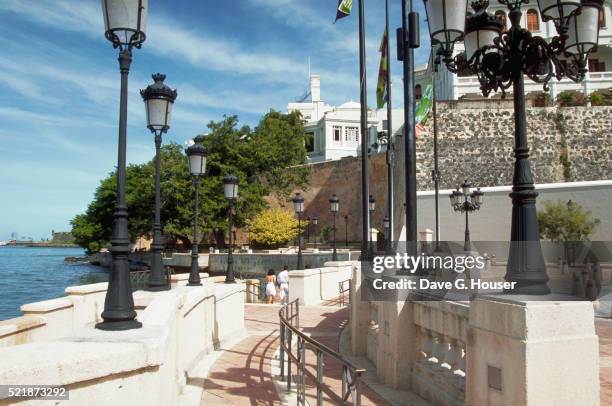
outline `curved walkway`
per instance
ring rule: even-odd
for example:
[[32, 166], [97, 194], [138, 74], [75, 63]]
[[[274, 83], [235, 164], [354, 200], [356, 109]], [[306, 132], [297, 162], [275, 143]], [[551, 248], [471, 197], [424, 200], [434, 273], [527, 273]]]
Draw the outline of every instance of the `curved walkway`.
[[[282, 403], [275, 390], [270, 369], [272, 360], [279, 346], [279, 329], [278, 312], [280, 307], [276, 305], [245, 305], [245, 323], [247, 331], [247, 337], [228, 348], [224, 348], [224, 352], [211, 367], [204, 385], [204, 390], [201, 405], [262, 405], [280, 406]], [[300, 322], [301, 330], [334, 349], [338, 349], [340, 334], [348, 319], [348, 310], [344, 308], [320, 306], [300, 307]], [[331, 361], [326, 363], [325, 382], [329, 387], [327, 395], [341, 392], [341, 383], [339, 369]], [[372, 391], [363, 386], [362, 405], [388, 405], [385, 401]], [[325, 404], [333, 404], [336, 402], [329, 401]], [[314, 364], [308, 359], [308, 364]]]

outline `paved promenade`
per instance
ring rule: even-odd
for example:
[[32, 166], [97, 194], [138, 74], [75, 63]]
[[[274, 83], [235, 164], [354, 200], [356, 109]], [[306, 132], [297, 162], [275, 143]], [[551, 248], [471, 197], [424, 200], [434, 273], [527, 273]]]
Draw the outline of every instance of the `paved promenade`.
[[[212, 366], [204, 386], [202, 405], [219, 405], [282, 406], [273, 383], [271, 373], [271, 361], [279, 347], [278, 312], [280, 307], [276, 305], [245, 305], [245, 321], [248, 336], [229, 348], [224, 348], [224, 352]], [[348, 320], [348, 312], [346, 308], [341, 309], [335, 306], [300, 307], [300, 329], [335, 350], [338, 349], [339, 335]], [[600, 355], [601, 405], [612, 405], [612, 320], [596, 319], [596, 329], [599, 336]], [[324, 395], [324, 404], [339, 404], [339, 395], [341, 391], [340, 366], [332, 360], [326, 360], [325, 377], [326, 389]], [[364, 385], [362, 401], [364, 405], [385, 405], [389, 404]], [[312, 351], [307, 351], [307, 363], [313, 374], [316, 363]], [[314, 391], [311, 380], [308, 384], [307, 396], [310, 403], [315, 404]]]
[[[248, 336], [238, 343], [228, 348], [212, 366], [204, 386], [202, 405], [267, 405], [274, 406], [282, 404], [275, 390], [271, 375], [271, 361], [279, 346], [279, 333], [278, 312], [281, 307], [274, 305], [245, 305], [245, 320]], [[300, 307], [300, 320], [301, 330], [334, 349], [337, 350], [341, 330], [348, 320], [348, 312], [346, 308], [342, 309], [331, 306]], [[341, 390], [340, 366], [332, 360], [325, 360], [325, 382], [328, 386], [324, 396], [324, 404], [337, 404]], [[362, 405], [388, 405], [385, 401], [366, 387], [363, 387]], [[315, 364], [314, 356], [311, 351], [307, 351], [307, 364], [314, 373]], [[312, 382], [309, 382], [308, 399], [312, 405], [315, 401]]]

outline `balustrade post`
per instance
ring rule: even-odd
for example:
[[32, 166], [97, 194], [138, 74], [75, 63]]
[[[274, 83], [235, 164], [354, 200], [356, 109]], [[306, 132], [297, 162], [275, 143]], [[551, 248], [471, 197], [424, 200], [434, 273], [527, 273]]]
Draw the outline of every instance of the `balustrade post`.
[[322, 397], [323, 372], [323, 352], [319, 350], [317, 350], [317, 406], [323, 406]]

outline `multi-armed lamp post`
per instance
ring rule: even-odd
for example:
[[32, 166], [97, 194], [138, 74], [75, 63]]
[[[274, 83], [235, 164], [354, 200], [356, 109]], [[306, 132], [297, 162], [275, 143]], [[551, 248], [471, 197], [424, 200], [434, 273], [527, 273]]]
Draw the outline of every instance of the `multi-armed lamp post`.
[[[553, 77], [559, 80], [565, 77], [577, 82], [584, 80], [589, 53], [596, 49], [599, 39], [599, 14], [604, 0], [537, 0], [543, 21], [553, 21], [558, 35], [549, 40], [534, 35], [520, 25], [522, 13], [521, 6], [529, 0], [498, 0], [509, 9], [510, 28], [506, 33], [500, 21], [487, 13], [488, 0], [477, 0], [471, 3], [475, 13], [466, 17], [467, 0], [424, 0], [432, 44], [442, 46], [443, 58], [448, 70], [455, 73], [468, 70], [477, 75], [483, 93], [486, 97], [493, 91], [504, 91], [512, 86], [515, 115], [515, 160], [512, 192], [510, 196], [513, 203], [510, 252], [505, 280], [518, 283], [512, 293], [523, 294], [546, 294], [550, 292], [540, 241], [535, 202], [538, 195], [535, 189], [529, 158], [524, 81], [524, 75], [548, 89], [548, 84]], [[454, 43], [465, 41], [465, 52], [454, 56]]]
[[471, 244], [469, 226], [469, 213], [480, 210], [483, 200], [484, 193], [479, 188], [473, 192], [467, 179], [463, 184], [450, 194], [451, 204], [454, 210], [458, 212], [465, 213], [465, 228], [464, 251], [468, 252], [471, 251]]
[[304, 198], [298, 192], [293, 199], [294, 210], [298, 217], [298, 251], [297, 266], [297, 270], [303, 270], [304, 268], [302, 254], [302, 216], [304, 212]]
[[228, 212], [228, 231], [229, 235], [228, 254], [227, 263], [228, 263], [225, 283], [235, 283], [233, 260], [233, 217], [234, 205], [238, 197], [238, 178], [234, 175], [231, 174], [224, 177], [224, 194], [229, 203]]
[[188, 158], [189, 171], [193, 177], [195, 192], [194, 212], [193, 233], [190, 274], [188, 282], [188, 286], [202, 286], [199, 272], [199, 265], [198, 260], [199, 256], [198, 249], [199, 197], [200, 178], [205, 173], [207, 160], [207, 151], [203, 145], [196, 143], [188, 147], [186, 151]]
[[128, 212], [126, 202], [125, 184], [126, 178], [126, 159], [128, 92], [128, 78], [132, 57], [132, 48], [140, 48], [146, 37], [147, 5], [147, 0], [125, 0], [121, 2], [109, 0], [102, 0], [105, 28], [105, 37], [112, 42], [114, 48], [119, 48], [119, 62], [121, 78], [118, 148], [117, 181], [117, 199], [114, 211], [113, 227], [111, 241], [111, 250], [112, 260], [108, 288], [106, 295], [104, 309], [101, 315], [104, 321], [97, 324], [96, 328], [104, 330], [125, 330], [139, 328], [143, 325], [136, 320], [130, 278], [130, 272], [128, 258], [130, 251], [130, 243], [128, 231]]
[[165, 290], [169, 288], [167, 279], [164, 273], [162, 254], [164, 247], [160, 211], [160, 184], [161, 160], [160, 151], [162, 140], [162, 134], [167, 133], [170, 127], [171, 115], [173, 104], [177, 96], [177, 92], [164, 84], [165, 75], [159, 73], [152, 75], [155, 84], [150, 85], [145, 89], [141, 91], [141, 95], [145, 103], [147, 119], [147, 127], [154, 134], [156, 151], [155, 162], [155, 203], [152, 250], [152, 254], [151, 269], [149, 275], [147, 286], [147, 290], [154, 291], [158, 291]]
[[332, 216], [332, 224], [333, 242], [333, 246], [332, 261], [338, 261], [337, 253], [336, 234], [336, 216], [339, 210], [339, 200], [336, 194], [333, 194], [329, 201], [330, 205], [330, 209]]

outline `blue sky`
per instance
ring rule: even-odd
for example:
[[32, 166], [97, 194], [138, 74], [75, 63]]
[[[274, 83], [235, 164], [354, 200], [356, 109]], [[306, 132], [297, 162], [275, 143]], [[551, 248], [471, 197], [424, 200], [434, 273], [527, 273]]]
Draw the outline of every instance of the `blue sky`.
[[[100, 1], [95, 0], [0, 0], [0, 70], [0, 174], [0, 241], [16, 231], [20, 237], [47, 238], [52, 230], [70, 230], [69, 221], [76, 214], [84, 211], [98, 184], [116, 165], [119, 87], [117, 53], [104, 38]], [[146, 41], [141, 50], [135, 50], [130, 79], [128, 130], [128, 162], [137, 164], [151, 159], [154, 152], [153, 137], [146, 128], [144, 108], [138, 90], [149, 85], [151, 73], [166, 73], [168, 85], [179, 89], [171, 128], [164, 141], [181, 143], [205, 131], [208, 121], [221, 119], [224, 114], [237, 114], [243, 123], [254, 125], [269, 108], [285, 111], [287, 103], [301, 96], [307, 89], [309, 56], [313, 72], [322, 76], [322, 98], [331, 105], [359, 99], [358, 76], [358, 30], [356, 8], [353, 15], [334, 24], [336, 0], [238, 0], [230, 2], [181, 0], [149, 0], [149, 22]], [[366, 2], [369, 104], [374, 106], [379, 57], [378, 48], [384, 27], [384, 0], [370, 0]], [[395, 84], [394, 107], [401, 107], [401, 64], [392, 62], [392, 79]], [[391, 38], [394, 43], [396, 29], [401, 23], [401, 1], [391, 0]], [[424, 31], [422, 46], [417, 52], [417, 63], [424, 63], [430, 50]], [[416, 1], [416, 7], [424, 17], [422, 2]], [[393, 42], [391, 58], [395, 61], [395, 46]]]

